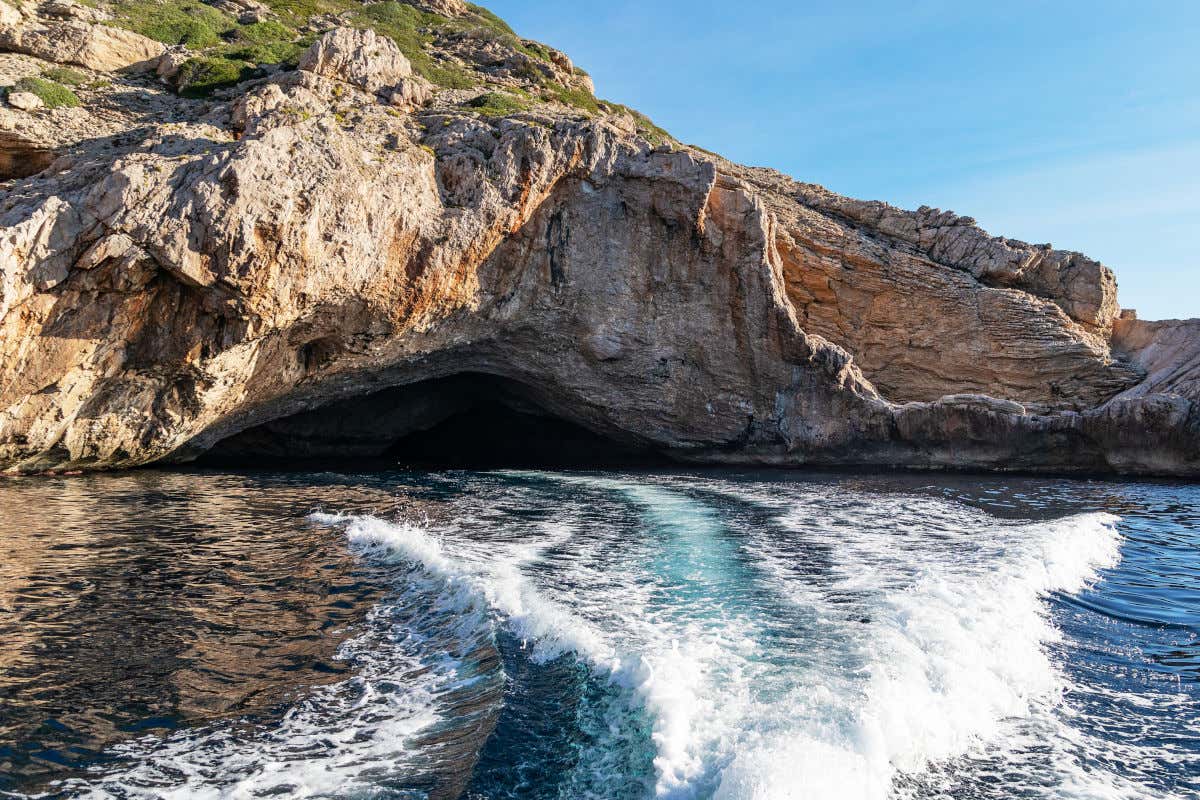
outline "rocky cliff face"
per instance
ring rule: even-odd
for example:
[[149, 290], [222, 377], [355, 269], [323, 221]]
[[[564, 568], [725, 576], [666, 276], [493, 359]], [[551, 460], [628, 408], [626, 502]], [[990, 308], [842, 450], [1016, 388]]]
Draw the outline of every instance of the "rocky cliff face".
[[[914, 212], [844, 198], [767, 170], [745, 168], [673, 140], [638, 113], [594, 98], [590, 80], [559, 51], [517, 37], [483, 9], [456, 1], [412, 3], [323, 2], [301, 16], [295, 3], [164, 3], [148, 25], [133, 1], [85, 6], [59, 1], [0, 9], [0, 82], [11, 85], [0, 128], [0, 466], [11, 471], [111, 468], [190, 460], [223, 441], [270, 443], [276, 454], [369, 454], [463, 410], [463, 375], [499, 380], [506, 403], [569, 420], [613, 440], [685, 460], [710, 463], [851, 464], [1200, 475], [1200, 330], [1195, 323], [1142, 323], [1120, 314], [1112, 272], [1082, 255], [989, 236], [967, 218], [926, 208]], [[75, 102], [53, 103], [67, 64]]]

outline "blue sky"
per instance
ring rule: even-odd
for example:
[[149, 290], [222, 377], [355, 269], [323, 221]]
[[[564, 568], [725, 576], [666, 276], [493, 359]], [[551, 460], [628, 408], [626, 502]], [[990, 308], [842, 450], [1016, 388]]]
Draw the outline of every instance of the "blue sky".
[[638, 107], [679, 138], [746, 163], [773, 167], [844, 194], [913, 208], [926, 204], [973, 216], [992, 233], [1084, 252], [1117, 270], [1123, 307], [1136, 308], [1143, 318], [1200, 317], [1200, 50], [1200, 2], [914, 0], [910, 2], [704, 2], [700, 0], [491, 0], [485, 3], [523, 35], [560, 47], [594, 76], [599, 96]]

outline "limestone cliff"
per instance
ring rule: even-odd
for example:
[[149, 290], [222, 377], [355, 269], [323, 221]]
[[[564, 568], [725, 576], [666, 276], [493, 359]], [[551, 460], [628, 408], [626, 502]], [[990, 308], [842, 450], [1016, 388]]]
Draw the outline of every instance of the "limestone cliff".
[[[460, 2], [166, 2], [148, 17], [142, 0], [83, 5], [57, 0], [0, 7], [0, 84], [11, 85], [0, 126], [0, 466], [10, 471], [109, 468], [186, 461], [249, 429], [288, 431], [287, 420], [323, 407], [354, 408], [335, 424], [348, 452], [360, 452], [448, 418], [464, 405], [441, 378], [476, 373], [504, 380], [508, 400], [574, 422], [605, 436], [688, 461], [739, 464], [851, 464], [1200, 475], [1200, 323], [1141, 323], [1120, 312], [1112, 271], [1082, 255], [990, 236], [962, 216], [851, 200], [767, 170], [742, 167], [675, 141], [635, 111], [594, 98], [590, 79], [559, 51], [517, 36], [484, 9]], [[274, 444], [311, 453], [299, 422]]]

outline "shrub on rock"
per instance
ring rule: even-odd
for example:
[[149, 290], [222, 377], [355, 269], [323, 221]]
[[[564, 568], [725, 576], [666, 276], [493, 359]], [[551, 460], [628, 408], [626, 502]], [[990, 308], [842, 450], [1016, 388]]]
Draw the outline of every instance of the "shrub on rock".
[[253, 75], [253, 69], [248, 63], [217, 57], [198, 57], [187, 60], [180, 68], [176, 78], [177, 91], [182, 96], [192, 98], [202, 98], [207, 97], [217, 90], [235, 85]]
[[29, 93], [40, 99], [46, 108], [75, 107], [81, 105], [81, 101], [71, 89], [54, 81], [35, 77], [26, 77], [18, 80], [10, 90], [10, 94], [17, 93]]

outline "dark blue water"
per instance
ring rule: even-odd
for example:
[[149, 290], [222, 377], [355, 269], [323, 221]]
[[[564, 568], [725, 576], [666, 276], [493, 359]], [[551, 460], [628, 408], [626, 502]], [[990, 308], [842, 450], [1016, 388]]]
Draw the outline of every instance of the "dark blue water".
[[1200, 796], [1200, 486], [974, 477], [704, 471], [639, 473], [237, 474], [164, 472], [5, 481], [0, 491], [0, 794], [19, 797], [738, 798], [1187, 798]]

